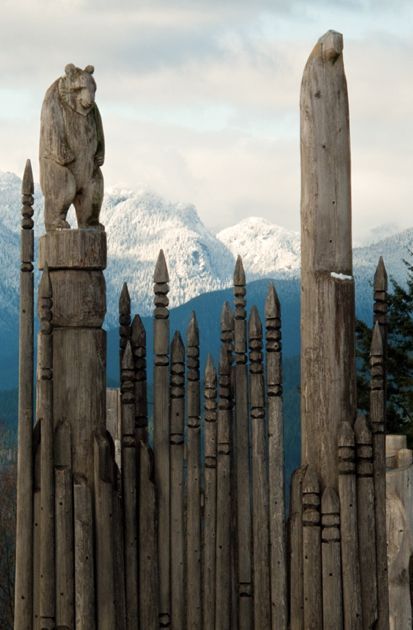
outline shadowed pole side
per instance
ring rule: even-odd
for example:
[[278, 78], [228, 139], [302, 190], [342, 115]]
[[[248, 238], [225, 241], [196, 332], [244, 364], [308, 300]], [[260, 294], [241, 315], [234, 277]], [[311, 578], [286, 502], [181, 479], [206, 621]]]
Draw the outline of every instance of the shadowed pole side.
[[254, 620], [254, 628], [271, 628], [271, 623], [270, 566], [269, 559], [270, 546], [269, 535], [268, 457], [268, 444], [265, 417], [265, 400], [262, 355], [262, 327], [257, 308], [253, 305], [249, 321], [249, 330], [250, 388], [252, 449], [251, 447], [252, 497], [253, 566]]
[[386, 470], [385, 447], [385, 373], [383, 340], [379, 322], [377, 320], [373, 330], [370, 354], [370, 368], [371, 372], [370, 395], [370, 417], [373, 436], [373, 461], [375, 496], [376, 548], [378, 603], [378, 630], [389, 630], [389, 606], [386, 521]]
[[145, 551], [139, 555], [139, 581], [140, 589], [139, 606], [140, 628], [147, 630], [157, 630], [159, 626], [159, 586], [157, 540], [157, 516], [156, 493], [154, 478], [154, 466], [152, 449], [145, 443], [140, 442], [140, 478], [139, 485], [140, 489], [139, 516], [139, 538], [141, 549]]
[[62, 627], [73, 628], [75, 615], [74, 588], [75, 577], [74, 572], [74, 543], [73, 520], [73, 487], [72, 464], [72, 445], [70, 424], [65, 420], [58, 423], [55, 429], [54, 442], [55, 507], [56, 559], [56, 627]]
[[154, 367], [154, 407], [153, 412], [154, 434], [154, 454], [155, 478], [158, 506], [158, 542], [159, 566], [159, 587], [160, 591], [159, 606], [159, 627], [170, 627], [171, 620], [170, 609], [170, 437], [169, 414], [169, 314], [168, 307], [169, 277], [163, 250], [159, 254], [154, 273]]
[[131, 301], [127, 283], [125, 282], [122, 287], [119, 299], [119, 342], [120, 364], [120, 369], [123, 354], [131, 334]]
[[321, 501], [321, 524], [322, 528], [321, 532], [322, 544], [322, 581], [323, 603], [323, 630], [342, 630], [343, 626], [342, 581], [341, 553], [340, 542], [340, 507], [338, 495], [335, 489], [329, 487], [324, 490]]
[[216, 503], [217, 493], [217, 376], [210, 354], [208, 357], [205, 370], [204, 413], [205, 458], [204, 465], [204, 508], [203, 551], [203, 614], [204, 628], [213, 628], [215, 623], [216, 566], [216, 554], [215, 550], [216, 538], [216, 520], [217, 508]]
[[270, 541], [270, 551], [272, 630], [287, 630], [288, 618], [287, 583], [286, 522], [285, 524], [284, 471], [283, 420], [282, 397], [281, 338], [281, 311], [278, 297], [274, 285], [270, 284], [265, 305], [266, 329], [266, 374], [267, 396], [268, 432], [268, 454]]
[[[231, 450], [232, 443], [231, 438], [232, 403], [231, 384], [231, 367], [230, 356], [224, 342], [221, 347], [219, 370], [219, 394], [217, 424], [217, 517], [216, 550], [216, 609], [215, 626], [216, 630], [228, 630], [231, 626], [231, 594], [232, 590], [231, 567]], [[224, 306], [224, 316], [221, 322], [222, 332], [226, 332], [226, 315]]]
[[40, 457], [41, 459], [40, 436], [41, 428], [40, 423], [36, 423], [33, 432], [33, 561], [33, 626], [33, 630], [39, 630], [40, 610], [39, 611], [40, 601], [39, 585], [40, 581]]
[[248, 630], [253, 622], [252, 571], [252, 551], [250, 465], [250, 438], [248, 388], [246, 311], [246, 279], [241, 257], [238, 256], [234, 272], [234, 344], [235, 378], [234, 442], [234, 456], [236, 487], [236, 516], [237, 538], [236, 571], [238, 586], [238, 625], [240, 630]]
[[321, 539], [320, 506], [320, 485], [315, 470], [308, 465], [302, 483], [302, 513], [303, 535], [303, 590], [304, 624], [305, 630], [318, 630], [323, 628], [322, 591]]
[[33, 486], [33, 451], [32, 447], [33, 413], [34, 341], [34, 303], [33, 264], [34, 256], [33, 217], [34, 186], [30, 160], [27, 160], [22, 183], [22, 217], [20, 243], [21, 247], [19, 332], [19, 380], [18, 425], [17, 484], [16, 535], [15, 601], [14, 629], [25, 630], [31, 626], [33, 612]]
[[372, 433], [365, 416], [359, 415], [354, 426], [356, 445], [357, 497], [358, 519], [358, 538], [360, 554], [360, 567], [363, 621], [365, 627], [372, 628], [376, 622], [378, 617], [377, 586], [376, 545], [374, 484], [373, 471], [373, 456]]
[[114, 537], [116, 533], [113, 520], [113, 510], [114, 452], [107, 431], [102, 431], [94, 435], [94, 488], [95, 510], [95, 538], [96, 560], [96, 597], [97, 627], [101, 630], [112, 630], [117, 628], [117, 618], [115, 605], [115, 577], [114, 554]]
[[336, 487], [337, 479], [336, 446], [338, 427], [343, 420], [355, 420], [355, 347], [354, 281], [352, 277], [350, 144], [347, 88], [343, 62], [343, 35], [329, 30], [316, 44], [307, 62], [303, 76], [300, 101], [301, 121], [301, 252], [302, 260], [301, 327], [301, 374], [302, 462], [311, 464], [317, 470], [322, 486]]
[[131, 344], [128, 339], [122, 358], [121, 390], [122, 436], [122, 483], [124, 515], [125, 590], [126, 594], [126, 624], [127, 630], [135, 630], [138, 625], [138, 542], [137, 519], [138, 512], [137, 493], [137, 463], [135, 434], [134, 365]]
[[200, 392], [199, 369], [199, 332], [195, 314], [193, 312], [187, 331], [187, 386], [188, 390], [187, 409], [187, 469], [186, 520], [187, 544], [186, 551], [187, 569], [186, 573], [187, 585], [186, 601], [187, 621], [187, 630], [196, 630], [202, 626], [201, 564], [201, 511], [200, 478], [201, 471], [200, 464]]
[[142, 321], [139, 315], [135, 315], [131, 328], [131, 342], [134, 359], [135, 377], [135, 430], [137, 445], [141, 441], [147, 443], [148, 437], [147, 391], [146, 360], [146, 332]]
[[291, 483], [290, 513], [289, 526], [289, 546], [290, 578], [290, 622], [291, 630], [304, 630], [304, 595], [303, 572], [303, 518], [302, 495], [302, 482], [308, 466], [302, 466], [295, 470], [292, 476]]
[[179, 332], [176, 332], [171, 343], [170, 417], [170, 453], [171, 487], [171, 612], [172, 628], [185, 628], [185, 612], [184, 569], [184, 453], [185, 393], [185, 348]]
[[357, 512], [356, 468], [355, 457], [355, 443], [354, 432], [349, 422], [342, 422], [338, 436], [338, 487], [340, 503], [341, 543], [343, 591], [344, 625], [346, 630], [363, 630], [363, 626], [358, 537]]
[[55, 512], [54, 459], [53, 394], [53, 336], [52, 313], [52, 290], [48, 268], [46, 264], [41, 278], [38, 295], [38, 306], [40, 325], [40, 331], [38, 337], [38, 368], [37, 389], [39, 421], [41, 425], [40, 500], [41, 498], [40, 519], [40, 626], [42, 630], [52, 629], [55, 625], [55, 615], [56, 611], [55, 600], [56, 593], [55, 560]]

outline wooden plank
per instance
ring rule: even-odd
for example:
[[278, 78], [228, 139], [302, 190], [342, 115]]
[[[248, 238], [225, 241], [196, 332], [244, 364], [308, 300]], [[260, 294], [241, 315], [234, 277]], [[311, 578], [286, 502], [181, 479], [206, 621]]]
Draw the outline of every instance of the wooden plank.
[[49, 272], [46, 264], [40, 283], [38, 295], [38, 306], [40, 325], [40, 331], [38, 337], [38, 371], [37, 390], [39, 418], [41, 422], [41, 451], [40, 474], [41, 478], [40, 537], [40, 623], [41, 629], [52, 629], [55, 625], [56, 602], [55, 551], [55, 499], [54, 490], [53, 411], [53, 339], [52, 316], [52, 291]]
[[341, 535], [342, 575], [343, 585], [344, 627], [347, 630], [359, 630], [363, 628], [360, 575], [357, 514], [357, 503], [354, 432], [349, 422], [342, 422], [338, 437], [338, 471], [339, 475], [338, 484], [340, 503]]
[[338, 427], [342, 421], [356, 418], [354, 281], [352, 274], [351, 198], [349, 119], [347, 88], [343, 60], [343, 35], [329, 30], [316, 44], [307, 62], [303, 76], [300, 101], [301, 121], [301, 246], [302, 265], [301, 282], [301, 385], [302, 461], [315, 467], [323, 487], [337, 485], [337, 463], [335, 458]]
[[340, 508], [339, 499], [336, 491], [333, 488], [329, 487], [324, 490], [321, 501], [322, 549], [322, 582], [323, 604], [323, 630], [342, 630], [343, 626], [343, 615], [341, 565], [340, 530]]
[[383, 340], [379, 323], [377, 320], [373, 330], [370, 354], [371, 384], [370, 399], [370, 415], [373, 437], [375, 504], [376, 540], [377, 587], [378, 591], [378, 630], [388, 630], [389, 626], [388, 564], [387, 559], [386, 507], [386, 471], [385, 448], [385, 373]]
[[94, 472], [95, 538], [96, 566], [96, 607], [97, 625], [100, 630], [116, 630], [117, 622], [115, 595], [114, 538], [116, 530], [114, 532], [113, 513], [113, 486], [114, 464], [112, 449], [109, 436], [103, 429], [100, 433], [96, 432], [94, 438]]
[[235, 451], [234, 454], [236, 482], [237, 546], [236, 563], [238, 587], [238, 602], [239, 616], [238, 625], [240, 630], [249, 630], [253, 622], [252, 577], [252, 540], [251, 517], [250, 462], [250, 438], [248, 388], [246, 317], [246, 282], [242, 259], [238, 256], [234, 272], [234, 301], [235, 305], [234, 322], [235, 393], [234, 442]]
[[321, 544], [320, 511], [320, 487], [316, 472], [312, 467], [308, 466], [302, 482], [302, 512], [303, 534], [303, 578], [304, 626], [305, 630], [320, 630], [323, 626], [322, 587]]
[[250, 313], [249, 326], [250, 394], [252, 434], [252, 520], [253, 542], [253, 560], [254, 628], [271, 628], [270, 566], [269, 559], [270, 552], [269, 529], [269, 515], [268, 456], [268, 445], [265, 418], [265, 400], [262, 355], [262, 326], [257, 308], [253, 306]]
[[114, 471], [113, 504], [113, 518], [115, 535], [114, 536], [114, 560], [115, 582], [115, 607], [117, 618], [117, 625], [116, 630], [126, 630], [126, 603], [125, 580], [125, 563], [124, 540], [124, 526], [122, 492], [122, 476], [118, 466], [115, 466]]
[[302, 521], [303, 517], [302, 502], [302, 483], [307, 467], [308, 466], [304, 465], [295, 470], [292, 476], [291, 485], [290, 512], [289, 526], [290, 580], [290, 620], [291, 630], [304, 630], [304, 619], [303, 615], [304, 607], [303, 562], [303, 526]]
[[214, 628], [215, 621], [216, 567], [216, 544], [217, 488], [217, 377], [211, 356], [209, 353], [205, 369], [204, 411], [205, 460], [204, 465], [204, 518], [203, 541], [203, 616], [204, 628]]
[[359, 415], [354, 426], [356, 445], [357, 477], [358, 539], [360, 554], [360, 567], [363, 623], [365, 627], [370, 628], [374, 627], [378, 617], [377, 586], [376, 543], [375, 518], [374, 484], [373, 473], [373, 456], [372, 435], [365, 416]]
[[74, 542], [73, 519], [73, 489], [71, 448], [72, 450], [70, 424], [64, 420], [55, 427], [54, 446], [55, 503], [56, 551], [56, 627], [74, 628], [75, 607], [74, 596]]
[[32, 443], [33, 421], [33, 386], [34, 364], [34, 311], [33, 262], [34, 257], [33, 216], [34, 187], [31, 162], [27, 159], [22, 184], [22, 201], [21, 246], [19, 332], [19, 380], [18, 425], [17, 477], [16, 538], [15, 597], [14, 629], [25, 630], [30, 627], [33, 616], [33, 535], [33, 452]]
[[281, 340], [281, 311], [278, 297], [274, 285], [270, 283], [265, 305], [266, 327], [266, 373], [267, 395], [268, 434], [269, 490], [270, 522], [270, 560], [271, 584], [272, 630], [288, 630], [287, 567], [285, 505], [284, 453], [282, 395]]
[[185, 628], [185, 623], [184, 559], [184, 445], [185, 403], [185, 349], [180, 334], [176, 331], [171, 346], [170, 422], [170, 455], [171, 477], [171, 606], [172, 628]]
[[140, 554], [139, 563], [140, 605], [139, 609], [140, 619], [140, 629], [145, 630], [157, 630], [159, 626], [159, 586], [158, 567], [157, 534], [156, 525], [157, 521], [156, 492], [154, 480], [154, 468], [153, 453], [147, 444], [140, 442], [140, 463], [141, 461], [139, 488], [140, 486], [139, 539], [141, 548], [145, 552]]
[[148, 439], [147, 391], [146, 362], [146, 332], [142, 321], [139, 315], [135, 315], [131, 328], [131, 342], [134, 359], [135, 377], [135, 428], [137, 444], [142, 440], [146, 443]]
[[186, 545], [186, 559], [187, 563], [186, 572], [187, 587], [186, 596], [187, 630], [196, 630], [202, 627], [201, 563], [201, 526], [200, 467], [200, 393], [199, 370], [199, 333], [195, 313], [192, 314], [187, 333], [187, 386], [188, 390], [187, 409], [187, 479], [186, 498], [187, 502], [186, 525], [187, 538]]
[[169, 276], [163, 251], [161, 250], [158, 257], [154, 274], [155, 307], [154, 312], [154, 408], [153, 412], [154, 424], [154, 452], [155, 480], [158, 504], [158, 550], [160, 599], [159, 604], [159, 627], [169, 627], [171, 622], [170, 605], [170, 458], [169, 397], [169, 315], [168, 306]]
[[221, 349], [219, 371], [219, 395], [217, 425], [217, 521], [216, 544], [216, 607], [215, 630], [228, 630], [231, 626], [231, 513], [231, 426], [232, 406], [231, 383], [231, 368], [229, 355], [223, 343]]
[[76, 630], [95, 630], [95, 594], [94, 571], [94, 551], [92, 503], [91, 493], [84, 476], [75, 475], [73, 488], [74, 506], [75, 576], [75, 590]]
[[139, 621], [138, 612], [138, 528], [137, 517], [138, 513], [137, 492], [137, 466], [135, 432], [135, 406], [134, 395], [135, 391], [133, 355], [130, 340], [128, 340], [125, 347], [122, 358], [121, 387], [122, 433], [122, 490], [124, 513], [124, 538], [125, 572], [126, 612], [126, 624], [127, 630], [135, 630], [138, 626]]

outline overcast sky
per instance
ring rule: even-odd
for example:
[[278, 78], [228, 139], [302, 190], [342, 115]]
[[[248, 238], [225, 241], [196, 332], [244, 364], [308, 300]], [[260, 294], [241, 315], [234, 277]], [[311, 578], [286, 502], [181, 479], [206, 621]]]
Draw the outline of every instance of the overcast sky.
[[21, 173], [26, 156], [32, 158], [38, 179], [37, 159], [40, 110], [44, 92], [70, 62], [82, 67], [93, 63], [98, 87], [97, 100], [103, 119], [106, 138], [105, 182], [107, 186], [148, 187], [170, 200], [195, 203], [203, 221], [213, 229], [230, 225], [250, 215], [262, 216], [285, 227], [299, 230], [299, 92], [303, 68], [316, 39], [330, 28], [344, 33], [344, 55], [350, 98], [353, 183], [353, 221], [355, 238], [362, 238], [373, 226], [394, 221], [401, 227], [413, 227], [413, 2], [409, 0], [186, 0], [0, 0], [0, 69], [3, 79], [0, 91], [0, 169]]

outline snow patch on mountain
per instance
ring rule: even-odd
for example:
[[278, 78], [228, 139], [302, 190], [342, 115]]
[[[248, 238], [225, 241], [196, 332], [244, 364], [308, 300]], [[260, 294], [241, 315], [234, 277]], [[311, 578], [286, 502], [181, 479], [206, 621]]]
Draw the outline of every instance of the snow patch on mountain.
[[279, 276], [295, 276], [299, 273], [300, 263], [300, 236], [298, 232], [288, 230], [259, 217], [249, 217], [233, 226], [218, 232], [217, 237], [232, 253], [234, 257], [241, 255], [248, 280], [260, 278]]

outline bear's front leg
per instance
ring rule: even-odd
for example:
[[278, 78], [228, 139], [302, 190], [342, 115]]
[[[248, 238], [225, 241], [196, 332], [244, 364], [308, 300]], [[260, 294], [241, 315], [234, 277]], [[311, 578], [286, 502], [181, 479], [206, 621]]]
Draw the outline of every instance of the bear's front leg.
[[66, 220], [67, 213], [70, 206], [73, 202], [76, 194], [76, 185], [74, 177], [68, 168], [59, 164], [48, 158], [41, 158], [40, 180], [41, 186], [44, 195], [45, 213], [45, 225], [46, 231], [61, 229], [70, 229], [70, 225]]
[[74, 201], [78, 224], [78, 228], [94, 228], [100, 230], [104, 230], [104, 226], [99, 221], [99, 217], [104, 195], [104, 187], [103, 176], [99, 167], [95, 167], [92, 178], [90, 180], [77, 195]]

